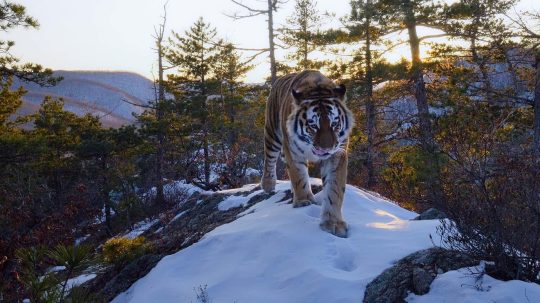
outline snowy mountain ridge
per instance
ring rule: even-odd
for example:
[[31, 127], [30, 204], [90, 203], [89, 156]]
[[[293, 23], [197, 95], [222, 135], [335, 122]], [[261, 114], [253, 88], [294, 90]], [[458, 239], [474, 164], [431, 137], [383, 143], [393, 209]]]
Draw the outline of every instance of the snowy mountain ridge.
[[22, 115], [33, 113], [38, 110], [41, 103], [46, 96], [57, 98], [63, 98], [65, 102], [65, 109], [80, 115], [90, 113], [98, 116], [106, 127], [115, 127], [135, 123], [132, 113], [140, 114], [144, 108], [136, 105], [147, 105], [149, 101], [154, 100], [154, 89], [153, 82], [143, 76], [129, 72], [97, 71], [54, 71], [54, 76], [64, 78], [55, 87], [42, 87], [34, 83], [28, 83], [15, 79], [12, 88], [24, 87], [28, 91], [23, 97], [23, 104], [17, 114]]

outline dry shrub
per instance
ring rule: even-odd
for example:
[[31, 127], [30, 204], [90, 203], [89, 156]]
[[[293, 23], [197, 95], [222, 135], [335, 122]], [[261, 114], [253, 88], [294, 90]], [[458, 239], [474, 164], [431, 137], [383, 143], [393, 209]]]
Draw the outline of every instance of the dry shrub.
[[147, 242], [144, 237], [137, 237], [132, 239], [124, 237], [115, 237], [107, 240], [103, 246], [102, 253], [103, 260], [107, 263], [112, 264], [119, 268], [123, 267], [130, 262], [147, 253], [151, 250], [151, 246]]
[[523, 155], [510, 158], [506, 156], [492, 157], [483, 174], [477, 174], [472, 170], [465, 171], [456, 166], [450, 178], [453, 182], [447, 182], [448, 199], [445, 211], [453, 221], [444, 221], [439, 230], [445, 246], [462, 251], [478, 259], [492, 261], [492, 265], [486, 269], [490, 275], [503, 279], [517, 279], [539, 283], [540, 279], [540, 198], [538, 194], [540, 180], [531, 158]]

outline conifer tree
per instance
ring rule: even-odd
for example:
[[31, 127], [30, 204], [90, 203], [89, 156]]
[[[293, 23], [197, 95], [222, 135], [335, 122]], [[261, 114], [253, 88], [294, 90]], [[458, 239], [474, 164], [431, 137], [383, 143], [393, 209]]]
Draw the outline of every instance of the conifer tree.
[[294, 48], [295, 50], [287, 56], [287, 59], [292, 60], [296, 63], [296, 70], [313, 69], [320, 69], [324, 63], [309, 58], [309, 55], [314, 51], [320, 48], [322, 43], [321, 38], [321, 19], [320, 14], [316, 8], [317, 3], [312, 0], [296, 0], [293, 14], [287, 18], [287, 22], [284, 27], [278, 31], [282, 34], [279, 39], [289, 48]]
[[376, 182], [375, 169], [373, 163], [375, 157], [376, 115], [376, 107], [374, 95], [374, 86], [385, 81], [405, 79], [406, 75], [404, 71], [404, 61], [396, 64], [389, 64], [376, 49], [385, 44], [383, 37], [393, 29], [387, 27], [380, 19], [384, 17], [377, 9], [378, 0], [359, 0], [350, 2], [351, 7], [350, 14], [341, 19], [346, 30], [336, 29], [325, 31], [322, 36], [325, 42], [329, 44], [343, 44], [354, 47], [353, 59], [339, 68], [339, 77], [350, 77], [352, 89], [363, 102], [366, 109], [366, 125], [367, 149], [365, 163], [367, 171], [367, 177], [365, 181], [365, 187], [372, 188]]
[[[444, 49], [446, 52], [451, 51], [452, 55], [460, 57], [477, 66], [480, 73], [478, 78], [482, 86], [476, 87], [474, 93], [481, 95], [485, 98], [487, 102], [495, 102], [496, 95], [490, 79], [491, 70], [490, 72], [489, 64], [494, 62], [499, 57], [506, 57], [509, 69], [512, 71], [513, 64], [510, 59], [506, 45], [510, 43], [509, 39], [511, 35], [508, 30], [508, 26], [502, 21], [502, 16], [517, 0], [503, 0], [499, 1], [483, 0], [463, 0], [458, 2], [444, 5], [443, 11], [441, 17], [447, 20], [443, 28], [451, 37], [454, 41], [459, 40], [465, 40], [468, 44], [468, 48], [461, 47], [459, 44], [451, 46], [445, 44]], [[444, 53], [439, 53], [438, 56], [444, 56]], [[516, 85], [516, 81], [514, 78], [514, 89]]]
[[351, 1], [351, 13], [349, 17], [348, 29], [350, 33], [349, 38], [354, 41], [359, 41], [363, 42], [364, 64], [363, 90], [365, 95], [366, 118], [367, 140], [367, 155], [366, 162], [367, 174], [366, 187], [370, 188], [374, 185], [375, 181], [373, 162], [374, 150], [373, 152], [376, 121], [375, 113], [376, 113], [373, 97], [374, 76], [373, 73], [373, 57], [372, 44], [378, 41], [384, 32], [381, 25], [376, 26], [376, 20], [375, 12], [372, 0], [361, 0], [357, 1]]
[[428, 154], [426, 165], [430, 168], [434, 168], [435, 174], [429, 180], [428, 186], [430, 195], [429, 199], [434, 205], [439, 206], [443, 204], [444, 198], [440, 183], [439, 168], [437, 157], [437, 148], [435, 140], [433, 127], [430, 116], [426, 86], [424, 79], [424, 64], [420, 56], [420, 45], [422, 41], [429, 37], [420, 37], [416, 29], [421, 26], [437, 29], [443, 28], [441, 15], [442, 7], [441, 3], [435, 2], [428, 0], [378, 0], [377, 9], [381, 15], [381, 23], [396, 32], [406, 30], [408, 35], [408, 42], [411, 53], [411, 68], [410, 75], [413, 86], [413, 90], [416, 101], [420, 145], [424, 151]]
[[211, 124], [209, 120], [210, 114], [207, 104], [207, 99], [211, 84], [211, 80], [215, 75], [213, 70], [219, 57], [219, 45], [213, 42], [217, 35], [217, 31], [204, 21], [203, 18], [199, 18], [193, 26], [187, 31], [183, 35], [173, 32], [173, 38], [169, 39], [170, 45], [166, 52], [165, 57], [169, 63], [177, 68], [179, 74], [168, 76], [171, 81], [178, 84], [184, 84], [186, 89], [195, 93], [191, 101], [192, 105], [191, 110], [191, 114], [199, 120], [202, 132], [204, 167], [204, 183], [210, 184], [210, 155], [209, 136]]
[[[11, 48], [16, 44], [11, 40], [0, 40], [0, 76], [2, 81], [6, 81], [9, 77], [16, 77], [24, 81], [33, 82], [43, 86], [52, 86], [62, 79], [53, 77], [51, 69], [47, 69], [38, 64], [30, 63], [20, 64], [19, 59], [10, 53]], [[38, 28], [39, 24], [36, 19], [28, 15], [24, 6], [7, 0], [0, 2], [0, 31], [7, 32], [15, 28]]]
[[230, 126], [228, 133], [228, 143], [231, 147], [236, 141], [237, 133], [235, 127], [237, 105], [242, 99], [241, 93], [246, 91], [241, 89], [241, 80], [246, 76], [244, 75], [254, 67], [247, 61], [243, 61], [233, 45], [229, 43], [225, 43], [222, 47], [218, 55], [218, 59], [214, 69], [215, 76], [219, 83], [222, 105], [223, 115], [227, 114], [227, 119], [222, 118], [223, 124], [227, 122]]

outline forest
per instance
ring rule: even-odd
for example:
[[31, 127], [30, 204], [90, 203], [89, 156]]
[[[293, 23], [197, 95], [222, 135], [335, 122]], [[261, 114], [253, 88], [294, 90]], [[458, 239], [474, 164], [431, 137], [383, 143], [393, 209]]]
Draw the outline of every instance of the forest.
[[[324, 74], [347, 87], [347, 105], [357, 120], [349, 142], [348, 183], [390, 198], [402, 207], [419, 213], [433, 207], [445, 213], [452, 220], [442, 220], [438, 230], [444, 248], [458, 250], [490, 263], [489, 274], [499, 279], [540, 283], [540, 11], [516, 12], [515, 7], [519, 0], [350, 0], [350, 13], [337, 17], [341, 26], [328, 26], [329, 13], [319, 11], [315, 0], [294, 0], [294, 11], [284, 24], [274, 22], [273, 15], [280, 14], [284, 0], [252, 1], [230, 0], [231, 19], [263, 18], [268, 26], [259, 31], [268, 38], [268, 48], [245, 50], [222, 38], [218, 28], [202, 16], [188, 29], [168, 29], [165, 5], [160, 25], [156, 23], [153, 47], [158, 68], [154, 86], [154, 99], [143, 105], [135, 123], [116, 128], [104, 128], [99, 118], [90, 114], [78, 115], [65, 108], [63, 98], [45, 97], [35, 114], [17, 115], [27, 90], [13, 86], [14, 79], [51, 87], [63, 81], [52, 70], [37, 63], [26, 63], [11, 53], [17, 42], [0, 39], [0, 301], [13, 302], [85, 302], [93, 300], [66, 290], [67, 278], [88, 262], [114, 263], [117, 268], [125, 265], [126, 259], [116, 260], [107, 251], [114, 243], [101, 248], [103, 242], [145, 218], [155, 218], [188, 197], [186, 192], [174, 189], [174, 183], [190, 184], [208, 192], [231, 189], [259, 181], [263, 163], [263, 132], [265, 103], [273, 82], [281, 76], [307, 69], [321, 70]], [[0, 28], [4, 34], [16, 28], [39, 29], [39, 22], [14, 0], [0, 1]], [[245, 77], [258, 57], [267, 57], [269, 68], [265, 83], [246, 83]], [[405, 46], [409, 52], [394, 63], [384, 57], [389, 50]], [[51, 264], [65, 264], [70, 273], [59, 277], [45, 273]], [[288, 179], [283, 165], [278, 166], [278, 179]], [[312, 177], [318, 177], [318, 166], [309, 166]], [[276, 57], [276, 48], [287, 54], [284, 58]], [[91, 235], [82, 245], [77, 245], [84, 236]]]

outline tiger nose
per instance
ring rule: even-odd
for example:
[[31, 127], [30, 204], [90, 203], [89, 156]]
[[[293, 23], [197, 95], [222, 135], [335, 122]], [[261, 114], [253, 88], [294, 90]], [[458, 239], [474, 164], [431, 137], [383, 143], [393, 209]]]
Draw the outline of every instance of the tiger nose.
[[317, 143], [319, 143], [318, 145], [319, 149], [324, 150], [331, 150], [334, 146], [335, 139], [335, 135], [330, 131], [326, 131], [328, 132], [324, 132], [321, 134]]

